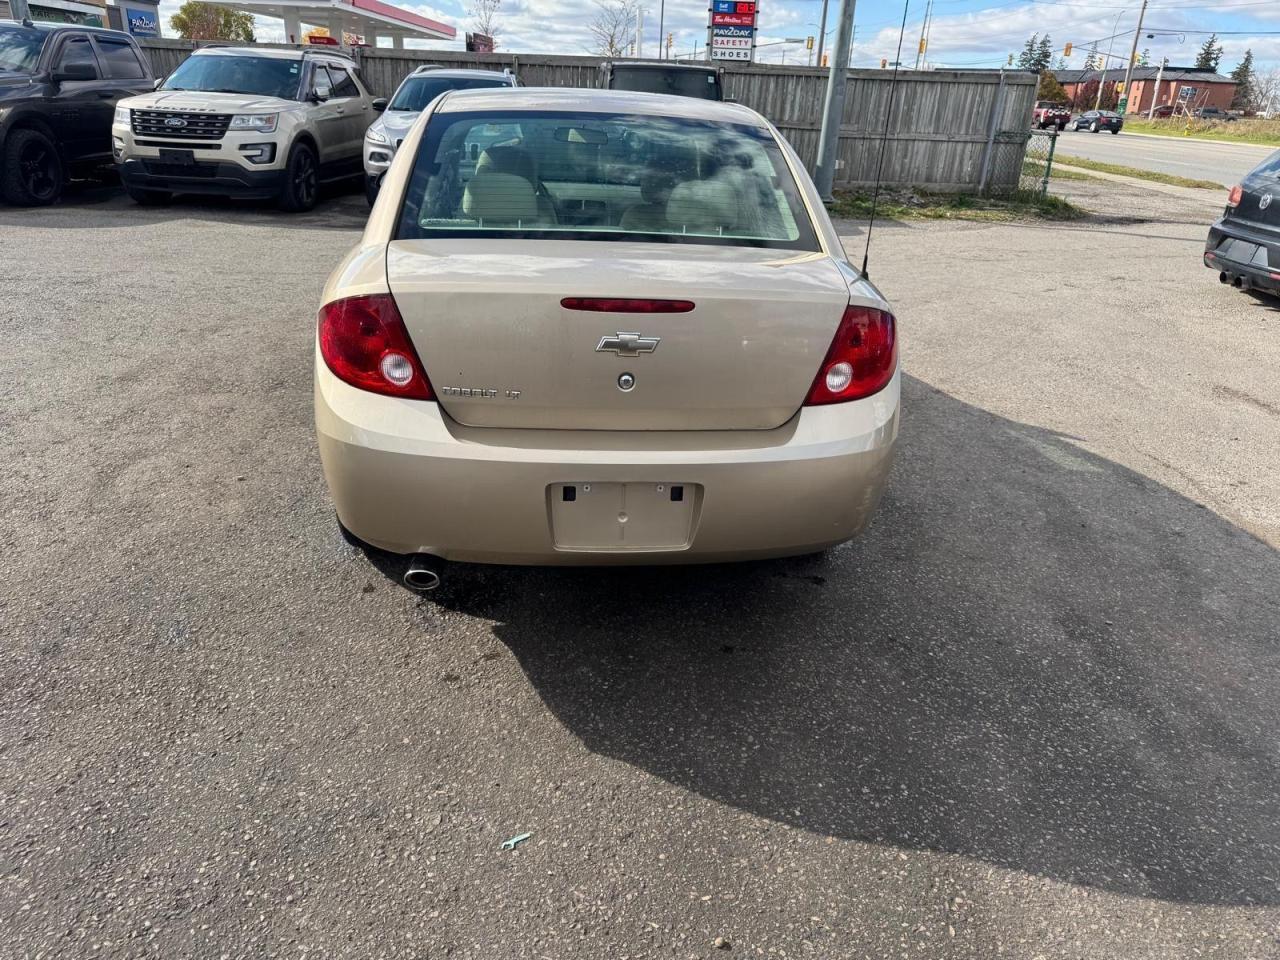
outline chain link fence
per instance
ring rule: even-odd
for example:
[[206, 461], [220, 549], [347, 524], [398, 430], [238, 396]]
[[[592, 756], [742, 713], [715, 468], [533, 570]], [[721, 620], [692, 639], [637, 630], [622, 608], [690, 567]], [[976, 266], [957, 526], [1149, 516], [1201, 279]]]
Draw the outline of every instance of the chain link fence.
[[1017, 131], [1003, 131], [997, 134], [992, 145], [991, 160], [991, 174], [987, 182], [991, 185], [988, 194], [1005, 198], [1040, 199], [1046, 195], [1059, 131], [1051, 128], [1047, 130]]

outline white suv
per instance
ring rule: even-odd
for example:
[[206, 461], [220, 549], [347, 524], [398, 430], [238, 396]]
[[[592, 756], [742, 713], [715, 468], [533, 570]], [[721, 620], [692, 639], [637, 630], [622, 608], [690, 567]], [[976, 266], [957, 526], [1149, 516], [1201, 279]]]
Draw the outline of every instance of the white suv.
[[501, 72], [475, 69], [447, 69], [429, 65], [417, 68], [401, 82], [384, 113], [369, 126], [364, 139], [364, 168], [367, 200], [373, 206], [382, 177], [388, 170], [397, 148], [421, 113], [436, 97], [447, 91], [499, 87], [515, 87], [520, 85], [509, 69]]
[[314, 207], [322, 182], [360, 175], [363, 134], [377, 111], [387, 103], [368, 94], [351, 59], [328, 51], [215, 47], [196, 50], [153, 92], [119, 101], [113, 125], [113, 153], [127, 191], [140, 204], [166, 203], [174, 193], [214, 194], [250, 198], [276, 198], [283, 210], [300, 211]]

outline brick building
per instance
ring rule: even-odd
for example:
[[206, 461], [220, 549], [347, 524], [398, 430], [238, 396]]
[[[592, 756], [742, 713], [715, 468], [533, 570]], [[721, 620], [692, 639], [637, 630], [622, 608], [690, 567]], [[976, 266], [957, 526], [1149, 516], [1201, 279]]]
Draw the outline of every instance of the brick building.
[[[1134, 67], [1128, 109], [1129, 113], [1146, 113], [1154, 101], [1155, 105], [1184, 103], [1191, 109], [1208, 106], [1227, 110], [1235, 96], [1235, 83], [1230, 78], [1211, 71], [1172, 66], [1165, 67], [1157, 92], [1158, 66]], [[1064, 88], [1074, 109], [1083, 110], [1092, 109], [1097, 89], [1096, 83], [1101, 81], [1104, 89], [1103, 106], [1116, 103], [1115, 84], [1124, 82], [1125, 69], [1111, 69], [1106, 71], [1090, 70], [1055, 70], [1055, 76]]]

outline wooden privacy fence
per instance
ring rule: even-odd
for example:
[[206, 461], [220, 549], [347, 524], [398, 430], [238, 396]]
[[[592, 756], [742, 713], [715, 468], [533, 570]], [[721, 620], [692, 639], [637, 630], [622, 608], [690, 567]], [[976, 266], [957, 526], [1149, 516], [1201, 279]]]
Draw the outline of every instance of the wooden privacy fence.
[[[850, 70], [834, 181], [839, 188], [868, 187], [874, 182], [886, 125], [882, 182], [888, 185], [951, 192], [1007, 192], [1017, 188], [1024, 158], [1018, 144], [1025, 144], [1038, 82], [1034, 74], [1020, 71], [904, 71], [899, 74], [890, 107], [891, 72], [886, 70]], [[414, 67], [427, 63], [450, 67], [510, 69], [528, 86], [593, 88], [600, 86], [602, 58], [508, 53], [480, 54], [454, 50], [400, 50], [358, 48], [352, 51], [368, 86], [376, 95], [389, 96]], [[787, 138], [812, 173], [816, 160], [827, 71], [815, 68], [726, 63], [725, 95], [765, 115]], [[199, 43], [177, 40], [142, 40], [158, 76], [171, 72]]]

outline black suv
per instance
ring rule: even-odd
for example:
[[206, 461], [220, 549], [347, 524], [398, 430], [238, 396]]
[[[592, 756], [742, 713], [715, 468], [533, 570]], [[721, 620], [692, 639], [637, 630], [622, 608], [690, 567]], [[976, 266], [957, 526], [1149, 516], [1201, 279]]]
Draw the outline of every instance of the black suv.
[[0, 21], [0, 196], [10, 204], [33, 206], [55, 202], [67, 178], [112, 162], [111, 128], [117, 100], [154, 89], [155, 83], [147, 58], [127, 33], [78, 25]]
[[676, 95], [716, 101], [724, 100], [722, 77], [724, 72], [719, 68], [666, 61], [643, 61], [639, 62], [607, 62], [601, 65], [603, 88], [610, 89]]

